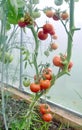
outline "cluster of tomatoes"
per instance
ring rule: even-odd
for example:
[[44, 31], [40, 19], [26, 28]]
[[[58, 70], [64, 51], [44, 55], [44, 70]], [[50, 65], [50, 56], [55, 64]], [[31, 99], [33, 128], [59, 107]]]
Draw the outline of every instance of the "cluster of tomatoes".
[[61, 19], [62, 20], [67, 20], [69, 17], [69, 15], [67, 11], [64, 11], [60, 12], [59, 10], [55, 11], [55, 12], [50, 9], [46, 9], [44, 12], [47, 17], [49, 18], [53, 18], [53, 20], [57, 21]]
[[48, 34], [53, 35], [55, 34], [55, 31], [53, 25], [49, 23], [47, 23], [43, 25], [42, 30], [41, 29], [38, 33], [38, 36], [40, 40], [46, 40], [48, 38]]
[[[54, 55], [53, 62], [54, 65], [63, 69], [63, 67], [66, 65], [64, 64], [66, 59], [66, 55], [63, 56], [62, 54], [62, 56], [58, 55], [56, 55], [55, 57]], [[71, 60], [68, 65], [68, 71], [70, 71], [73, 65], [73, 62]]]
[[35, 93], [43, 91], [49, 89], [51, 85], [52, 73], [52, 72], [51, 68], [45, 68], [44, 70], [43, 68], [42, 74], [41, 74], [37, 76], [35, 74], [34, 78], [34, 82], [30, 84], [30, 90]]
[[40, 112], [42, 116], [42, 118], [45, 122], [49, 122], [52, 121], [53, 118], [52, 115], [50, 106], [47, 104], [40, 104], [39, 109]]

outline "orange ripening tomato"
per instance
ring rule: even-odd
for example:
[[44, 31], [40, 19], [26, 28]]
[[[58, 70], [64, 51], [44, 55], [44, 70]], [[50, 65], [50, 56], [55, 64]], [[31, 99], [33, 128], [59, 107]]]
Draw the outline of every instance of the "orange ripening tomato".
[[42, 117], [45, 122], [49, 122], [52, 121], [52, 117], [53, 119], [52, 114], [48, 113], [45, 113], [45, 115], [44, 113]]
[[63, 12], [61, 15], [62, 20], [65, 20], [69, 18], [69, 14], [67, 12]]
[[50, 46], [52, 50], [56, 50], [58, 48], [58, 44], [54, 43], [51, 43]]
[[53, 60], [53, 64], [58, 67], [63, 67], [62, 61], [60, 56], [54, 56]]
[[54, 13], [53, 12], [52, 10], [46, 10], [45, 13], [47, 17], [52, 18]]
[[41, 114], [49, 113], [51, 110], [50, 106], [47, 104], [40, 104], [40, 105], [39, 109]]
[[43, 71], [43, 73], [51, 73], [52, 75], [52, 69], [50, 68], [44, 68]]
[[48, 34], [46, 32], [46, 34], [42, 31], [44, 30], [38, 32], [38, 38], [41, 40], [46, 40], [48, 38]]
[[43, 78], [49, 80], [53, 79], [52, 78], [52, 69], [50, 68], [44, 68], [42, 74]]
[[44, 79], [51, 80], [52, 78], [52, 74], [50, 73], [44, 73], [42, 74]]
[[40, 85], [41, 84], [31, 83], [30, 85], [30, 89], [31, 91], [36, 93], [40, 91], [41, 90]]
[[46, 35], [46, 33], [52, 33], [50, 32], [54, 30], [54, 29], [53, 25], [49, 23], [46, 23], [43, 27], [43, 31]]
[[56, 40], [58, 38], [56, 34], [52, 35], [52, 38]]
[[47, 80], [45, 80], [41, 79], [40, 82], [41, 91], [43, 89], [48, 89], [49, 88], [51, 84], [50, 80], [45, 79]]

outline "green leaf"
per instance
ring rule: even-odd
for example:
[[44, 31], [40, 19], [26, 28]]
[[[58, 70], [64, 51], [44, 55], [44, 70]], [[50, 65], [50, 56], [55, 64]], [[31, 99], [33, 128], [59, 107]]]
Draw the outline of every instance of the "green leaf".
[[17, 16], [18, 14], [18, 7], [17, 0], [10, 0], [10, 3], [14, 10], [16, 14]]
[[75, 2], [79, 2], [79, 0], [74, 0]]
[[7, 31], [11, 29], [11, 26], [9, 22], [6, 22], [6, 29]]
[[12, 7], [11, 6], [8, 10], [8, 12], [7, 19], [10, 24], [18, 24], [18, 20], [23, 16], [23, 9], [21, 8], [18, 9], [18, 15], [17, 17]]
[[17, 18], [16, 18], [12, 16], [10, 17], [9, 15], [8, 20], [8, 22], [11, 24], [17, 24], [18, 22]]
[[21, 8], [25, 6], [26, 2], [22, 0], [17, 0], [17, 4], [18, 8]]

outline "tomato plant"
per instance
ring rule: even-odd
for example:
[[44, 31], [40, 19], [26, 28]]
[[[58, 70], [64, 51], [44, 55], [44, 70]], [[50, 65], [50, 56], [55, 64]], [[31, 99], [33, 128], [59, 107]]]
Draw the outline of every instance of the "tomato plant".
[[[22, 62], [26, 63], [24, 67], [27, 77], [31, 77], [28, 80], [24, 79], [22, 83], [25, 87], [29, 87], [30, 91], [33, 92], [33, 97], [34, 95], [32, 102], [29, 106], [28, 112], [27, 112], [25, 117], [28, 128], [29, 129], [30, 128], [30, 124], [29, 123], [32, 119], [32, 114], [34, 110], [34, 107], [36, 103], [40, 98], [42, 96], [47, 94], [46, 92], [48, 88], [48, 90], [55, 84], [56, 80], [65, 74], [69, 74], [71, 69], [73, 66], [73, 62], [71, 61], [72, 49], [73, 36], [75, 31], [78, 30], [75, 26], [74, 23], [74, 2], [76, 1], [70, 0], [60, 0], [62, 1], [55, 0], [54, 3], [54, 8], [50, 7], [46, 9], [38, 9], [39, 0], [30, 0], [26, 1], [18, 0], [14, 0], [12, 3], [12, 0], [5, 0], [7, 1], [2, 0], [0, 4], [0, 12], [1, 10], [0, 19], [0, 25], [1, 29], [0, 40], [0, 62], [2, 66], [1, 70], [2, 69], [4, 69], [4, 65], [5, 66], [13, 60], [13, 57], [10, 52], [11, 52], [11, 48], [21, 49], [20, 50], [20, 85], [18, 86], [22, 86], [21, 84], [23, 72], [21, 70], [22, 66]], [[55, 54], [54, 51], [52, 52], [51, 50], [55, 50], [59, 47], [56, 43], [57, 38], [60, 38], [56, 35], [55, 22], [58, 21], [58, 26], [61, 22], [66, 32], [68, 38], [67, 39], [67, 47], [65, 51], [66, 52], [62, 54], [62, 52], [56, 52], [59, 54]], [[50, 109], [49, 105], [41, 104], [40, 109], [40, 111], [42, 115], [42, 119], [47, 122], [53, 121], [52, 120], [52, 114], [50, 113]], [[13, 45], [11, 40], [16, 36], [18, 30], [20, 30], [20, 46], [19, 44]], [[37, 19], [41, 18], [42, 12], [43, 11], [46, 18], [44, 19], [46, 23], [44, 23], [40, 26], [38, 21]], [[52, 53], [53, 56], [53, 52], [54, 54], [54, 55], [51, 59], [52, 63], [48, 60], [44, 57], [43, 59], [38, 57], [44, 54], [48, 57]], [[60, 8], [61, 5], [63, 5], [63, 1], [69, 6], [68, 11], [69, 9], [69, 13], [66, 12], [64, 8]], [[46, 41], [49, 36], [48, 43], [47, 45], [45, 42], [45, 46], [43, 51], [41, 53], [41, 44], [45, 39]], [[26, 42], [30, 43], [28, 45], [23, 42], [23, 38], [25, 38], [28, 34], [30, 30], [31, 33], [29, 38]], [[35, 77], [29, 73], [28, 75], [29, 64], [31, 68], [31, 70], [35, 73]], [[59, 69], [57, 73], [54, 72], [52, 68], [51, 70], [50, 68], [56, 67], [60, 67], [57, 69]], [[3, 100], [2, 106], [5, 110], [3, 91], [2, 92], [2, 102]], [[30, 42], [31, 36], [32, 35], [33, 36], [33, 40], [32, 44]], [[10, 37], [8, 34], [8, 30], [9, 31], [13, 33], [10, 33]], [[6, 122], [4, 118], [6, 128], [7, 127], [7, 123]], [[32, 45], [32, 50], [29, 46], [29, 45]], [[2, 73], [2, 75], [1, 79], [3, 79], [3, 74], [5, 73]], [[59, 8], [55, 8], [56, 5]], [[4, 117], [5, 118], [6, 117], [3, 112]], [[24, 37], [23, 37], [23, 33], [24, 33]], [[48, 65], [46, 68], [46, 64]], [[46, 59], [43, 61], [44, 58]], [[5, 129], [8, 130], [8, 128]]]

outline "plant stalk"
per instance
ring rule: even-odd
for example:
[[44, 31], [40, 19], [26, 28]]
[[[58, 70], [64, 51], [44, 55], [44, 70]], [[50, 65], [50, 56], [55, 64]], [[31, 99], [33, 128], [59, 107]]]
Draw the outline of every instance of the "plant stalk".
[[[8, 130], [7, 122], [6, 118], [5, 109], [5, 98], [4, 87], [3, 83], [4, 77], [4, 55], [5, 51], [6, 41], [4, 40], [3, 42], [1, 39], [1, 44], [4, 44], [3, 49], [3, 53], [2, 54], [3, 56], [1, 68], [1, 89], [2, 103], [2, 111], [3, 117], [5, 128], [5, 130]], [[5, 24], [6, 19], [6, 15], [5, 17], [3, 13], [3, 15], [4, 17], [2, 21], [1, 22], [1, 26], [2, 30], [1, 28], [2, 32], [1, 31], [2, 34], [1, 35], [5, 37], [5, 26], [6, 22]]]
[[[67, 61], [69, 65], [70, 58], [71, 60], [72, 50], [72, 44], [73, 40], [74, 28], [73, 30], [74, 26], [74, 0], [70, 0], [70, 11], [69, 9], [70, 18], [69, 31], [70, 36], [69, 34], [68, 36], [68, 40], [67, 53]], [[71, 37], [72, 37], [72, 38], [71, 39]]]
[[34, 65], [36, 70], [36, 74], [37, 76], [39, 72], [38, 71], [37, 59], [39, 46], [39, 42], [37, 36], [37, 34], [33, 26], [31, 26], [31, 30], [34, 37], [35, 43], [34, 58], [33, 61], [34, 59]]

